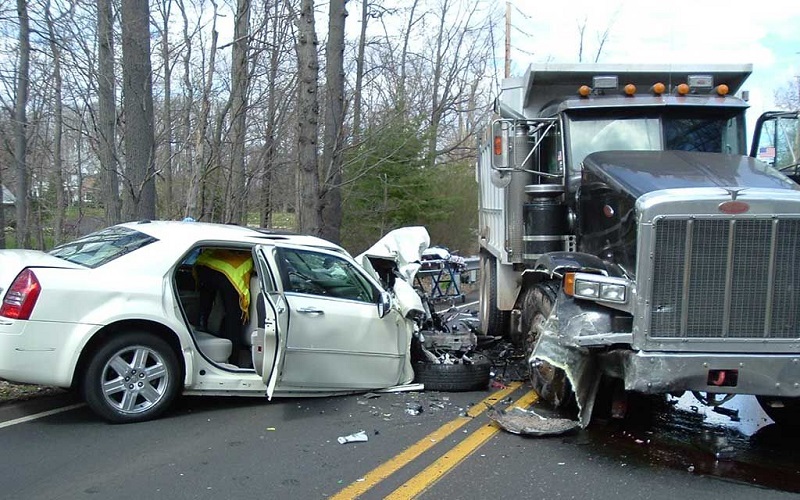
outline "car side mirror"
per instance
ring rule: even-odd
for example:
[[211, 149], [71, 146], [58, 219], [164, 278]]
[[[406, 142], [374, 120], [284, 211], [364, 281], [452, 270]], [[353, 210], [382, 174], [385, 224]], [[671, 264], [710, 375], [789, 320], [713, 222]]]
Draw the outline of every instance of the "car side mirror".
[[378, 304], [378, 313], [380, 318], [384, 317], [388, 314], [391, 309], [392, 305], [392, 301], [391, 296], [388, 292], [381, 292], [380, 297]]

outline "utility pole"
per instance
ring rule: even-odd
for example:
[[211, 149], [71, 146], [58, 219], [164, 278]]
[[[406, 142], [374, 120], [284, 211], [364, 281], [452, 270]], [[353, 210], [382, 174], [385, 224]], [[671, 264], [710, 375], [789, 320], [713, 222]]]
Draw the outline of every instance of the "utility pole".
[[510, 78], [510, 66], [511, 62], [510, 53], [511, 46], [510, 41], [511, 31], [511, 4], [508, 0], [506, 3], [505, 28], [505, 78]]

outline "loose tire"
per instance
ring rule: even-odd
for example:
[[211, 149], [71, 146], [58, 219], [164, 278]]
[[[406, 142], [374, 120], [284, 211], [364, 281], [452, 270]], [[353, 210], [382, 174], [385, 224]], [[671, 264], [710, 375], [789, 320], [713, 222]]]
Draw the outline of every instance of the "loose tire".
[[427, 362], [419, 362], [415, 364], [415, 381], [423, 384], [426, 390], [450, 392], [459, 392], [485, 389], [489, 383], [491, 364], [489, 360], [482, 356], [473, 356], [473, 364], [442, 364]]
[[564, 371], [545, 362], [541, 362], [534, 369], [527, 361], [531, 354], [541, 333], [546, 319], [550, 316], [559, 287], [557, 281], [548, 281], [527, 287], [523, 290], [521, 319], [522, 345], [526, 354], [526, 363], [530, 372], [531, 381], [534, 388], [542, 399], [548, 402], [555, 408], [561, 408], [572, 409], [576, 408], [574, 394]]
[[101, 417], [113, 423], [129, 423], [149, 420], [157, 417], [167, 409], [176, 397], [180, 384], [180, 371], [176, 354], [164, 340], [146, 332], [129, 332], [114, 336], [94, 354], [84, 374], [82, 386], [84, 398], [91, 409]]
[[[789, 427], [800, 427], [800, 398], [789, 398], [762, 396], [757, 396], [757, 400], [764, 411], [776, 424]], [[772, 403], [776, 404], [774, 407]]]
[[503, 311], [497, 308], [497, 295], [498, 283], [496, 265], [496, 261], [494, 257], [482, 251], [480, 258], [480, 319], [479, 317], [484, 334], [508, 337], [509, 311]]

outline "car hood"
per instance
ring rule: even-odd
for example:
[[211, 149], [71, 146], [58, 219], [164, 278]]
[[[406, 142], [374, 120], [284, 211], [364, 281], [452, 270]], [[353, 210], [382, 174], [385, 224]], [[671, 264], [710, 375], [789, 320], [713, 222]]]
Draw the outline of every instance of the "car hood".
[[421, 299], [412, 286], [414, 278], [420, 267], [421, 254], [430, 246], [430, 237], [426, 229], [421, 226], [412, 226], [394, 230], [388, 233], [376, 243], [366, 251], [356, 257], [356, 261], [377, 279], [382, 280], [375, 268], [385, 269], [390, 262], [402, 278], [395, 280], [393, 289], [401, 313], [405, 316], [414, 311], [425, 312]]
[[35, 267], [54, 267], [84, 269], [84, 267], [50, 255], [44, 252], [36, 250], [32, 250], [13, 249], [11, 250], [0, 250], [0, 297], [2, 297], [2, 293], [11, 283], [14, 279], [24, 268]]

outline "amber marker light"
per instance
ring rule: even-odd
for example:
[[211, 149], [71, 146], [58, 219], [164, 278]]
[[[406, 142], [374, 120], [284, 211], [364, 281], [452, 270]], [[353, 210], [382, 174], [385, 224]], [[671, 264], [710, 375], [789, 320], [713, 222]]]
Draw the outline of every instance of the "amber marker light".
[[724, 84], [719, 84], [715, 89], [716, 93], [720, 96], [724, 96], [728, 94], [729, 90], [728, 86]]
[[665, 92], [666, 88], [664, 84], [660, 82], [656, 82], [651, 88], [652, 93], [656, 95], [661, 95]]
[[575, 273], [566, 273], [563, 280], [563, 289], [565, 293], [569, 296], [574, 296], [575, 278]]
[[592, 88], [586, 85], [582, 85], [578, 90], [579, 95], [582, 97], [587, 97], [591, 94]]
[[690, 88], [688, 84], [684, 83], [682, 83], [678, 85], [676, 89], [678, 94], [681, 95], [686, 95], [690, 92]]
[[499, 136], [494, 136], [493, 144], [494, 154], [498, 156], [502, 155], [503, 149], [503, 143], [502, 136], [497, 135]]
[[627, 96], [633, 96], [636, 92], [636, 86], [632, 84], [628, 84], [624, 86], [624, 91]]

